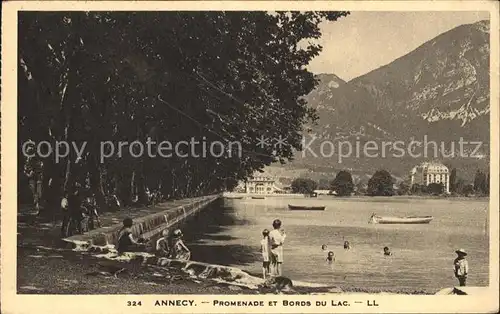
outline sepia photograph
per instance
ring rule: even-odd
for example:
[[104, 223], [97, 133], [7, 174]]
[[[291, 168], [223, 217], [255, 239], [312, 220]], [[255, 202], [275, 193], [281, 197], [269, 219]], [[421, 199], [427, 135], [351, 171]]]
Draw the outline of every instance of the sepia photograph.
[[[303, 7], [226, 10], [222, 4], [211, 9], [172, 9], [167, 2], [155, 9], [122, 9], [117, 1], [114, 9], [79, 6], [54, 9], [13, 9], [12, 71], [14, 87], [2, 87], [2, 305], [6, 287], [16, 296], [71, 295], [76, 301], [83, 295], [122, 295], [115, 310], [134, 307], [135, 311], [192, 312], [208, 306], [207, 311], [271, 311], [289, 311], [311, 312], [370, 311], [390, 306], [377, 296], [451, 296], [460, 304], [464, 298], [498, 295], [498, 147], [492, 129], [498, 130], [498, 85], [498, 57], [492, 57], [492, 39], [498, 52], [498, 12], [492, 14], [491, 6], [454, 10], [395, 10], [379, 4], [384, 10], [367, 10], [358, 5], [339, 10]], [[5, 283], [7, 253], [12, 258], [13, 283]], [[488, 311], [498, 310], [498, 300], [489, 299]], [[4, 104], [5, 88], [12, 95], [10, 104]], [[4, 249], [11, 240], [14, 251]], [[11, 201], [6, 209], [5, 196]]]

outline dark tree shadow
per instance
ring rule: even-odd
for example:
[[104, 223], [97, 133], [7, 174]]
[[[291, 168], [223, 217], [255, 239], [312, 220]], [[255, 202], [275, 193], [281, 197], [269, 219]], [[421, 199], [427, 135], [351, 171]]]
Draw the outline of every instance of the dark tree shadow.
[[221, 235], [220, 233], [230, 226], [244, 226], [251, 223], [247, 220], [238, 218], [235, 214], [235, 210], [231, 207], [223, 207], [223, 200], [218, 200], [205, 209], [197, 215], [190, 219], [181, 227], [184, 233], [184, 237], [188, 243], [196, 243], [207, 239], [216, 240], [232, 240], [236, 238], [226, 235]]

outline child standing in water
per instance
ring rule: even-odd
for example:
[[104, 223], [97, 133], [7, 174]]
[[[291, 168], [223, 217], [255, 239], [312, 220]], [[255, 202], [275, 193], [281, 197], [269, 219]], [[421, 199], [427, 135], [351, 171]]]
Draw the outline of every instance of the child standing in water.
[[335, 262], [335, 258], [334, 253], [333, 251], [329, 251], [327, 256], [326, 260], [329, 265], [333, 265], [333, 262]]
[[260, 243], [261, 245], [261, 250], [263, 261], [262, 272], [263, 270], [263, 279], [266, 279], [269, 274], [270, 276], [270, 259], [269, 238], [269, 230], [265, 229], [262, 231], [263, 238]]
[[345, 241], [344, 244], [344, 249], [346, 250], [350, 250], [351, 247], [349, 241]]
[[459, 281], [459, 285], [462, 286], [466, 286], [466, 280], [468, 275], [469, 269], [468, 263], [466, 259], [467, 254], [464, 249], [460, 249], [455, 251], [457, 255], [457, 257], [454, 261], [454, 272], [455, 276]]
[[390, 250], [386, 245], [386, 248], [385, 246], [383, 250], [384, 252], [384, 256], [392, 256], [392, 252], [391, 254]]

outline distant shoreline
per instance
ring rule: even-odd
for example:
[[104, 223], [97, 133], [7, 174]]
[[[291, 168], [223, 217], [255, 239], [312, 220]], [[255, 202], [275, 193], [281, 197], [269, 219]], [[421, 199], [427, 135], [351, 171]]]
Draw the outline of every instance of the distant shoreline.
[[[442, 196], [420, 195], [405, 195], [383, 196], [372, 196], [360, 195], [346, 196], [324, 195], [318, 195], [318, 196], [310, 199], [323, 199], [354, 200], [370, 200], [375, 201], [388, 200], [386, 201], [395, 200], [453, 200], [474, 201], [489, 202], [489, 196], [473, 196], [469, 197], [461, 196]], [[277, 198], [308, 198], [301, 194], [294, 193], [286, 194], [266, 194], [246, 193], [228, 192], [224, 192], [223, 197], [229, 199], [233, 197], [237, 197], [250, 198], [254, 197]]]

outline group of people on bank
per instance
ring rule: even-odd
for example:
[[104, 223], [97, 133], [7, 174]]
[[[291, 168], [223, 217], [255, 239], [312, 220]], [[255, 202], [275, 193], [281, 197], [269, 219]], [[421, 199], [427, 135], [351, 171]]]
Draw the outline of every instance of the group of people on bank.
[[[162, 231], [162, 237], [156, 241], [153, 250], [159, 256], [179, 260], [189, 260], [191, 257], [191, 252], [184, 242], [183, 239], [183, 232], [179, 229], [175, 229], [171, 234], [168, 229]], [[116, 247], [118, 254], [122, 254], [126, 252], [139, 252], [148, 250], [148, 245], [152, 241], [142, 238], [135, 239], [132, 232], [133, 220], [127, 217], [123, 221], [123, 225], [119, 232]]]
[[[263, 238], [260, 243], [262, 258], [262, 270], [263, 278], [282, 276], [283, 254], [283, 247], [286, 237], [285, 231], [281, 228], [282, 224], [281, 220], [277, 219], [272, 222], [273, 230], [263, 229], [262, 234]], [[183, 240], [183, 232], [178, 228], [171, 233], [167, 229], [162, 232], [162, 237], [155, 242], [154, 250], [158, 256], [179, 260], [190, 260], [191, 256], [191, 252]], [[130, 252], [145, 251], [148, 240], [142, 239], [135, 239], [132, 232], [133, 221], [130, 217], [123, 220], [123, 226], [118, 234], [118, 241], [116, 247], [119, 254], [126, 252]], [[454, 275], [458, 280], [460, 286], [465, 286], [469, 270], [468, 263], [466, 259], [467, 254], [464, 249], [455, 250], [457, 257], [454, 261]], [[331, 266], [335, 261], [335, 256], [333, 251], [329, 251], [327, 245], [322, 245], [322, 251], [326, 253], [326, 262]], [[383, 248], [383, 256], [393, 256], [388, 246]], [[344, 241], [344, 250], [350, 250], [351, 248], [349, 241]]]
[[65, 194], [61, 201], [62, 220], [61, 233], [61, 237], [67, 237], [76, 234], [81, 234], [93, 229], [101, 227], [101, 223], [99, 218], [97, 202], [94, 196], [90, 193], [85, 193], [77, 186], [72, 193], [65, 193]]

